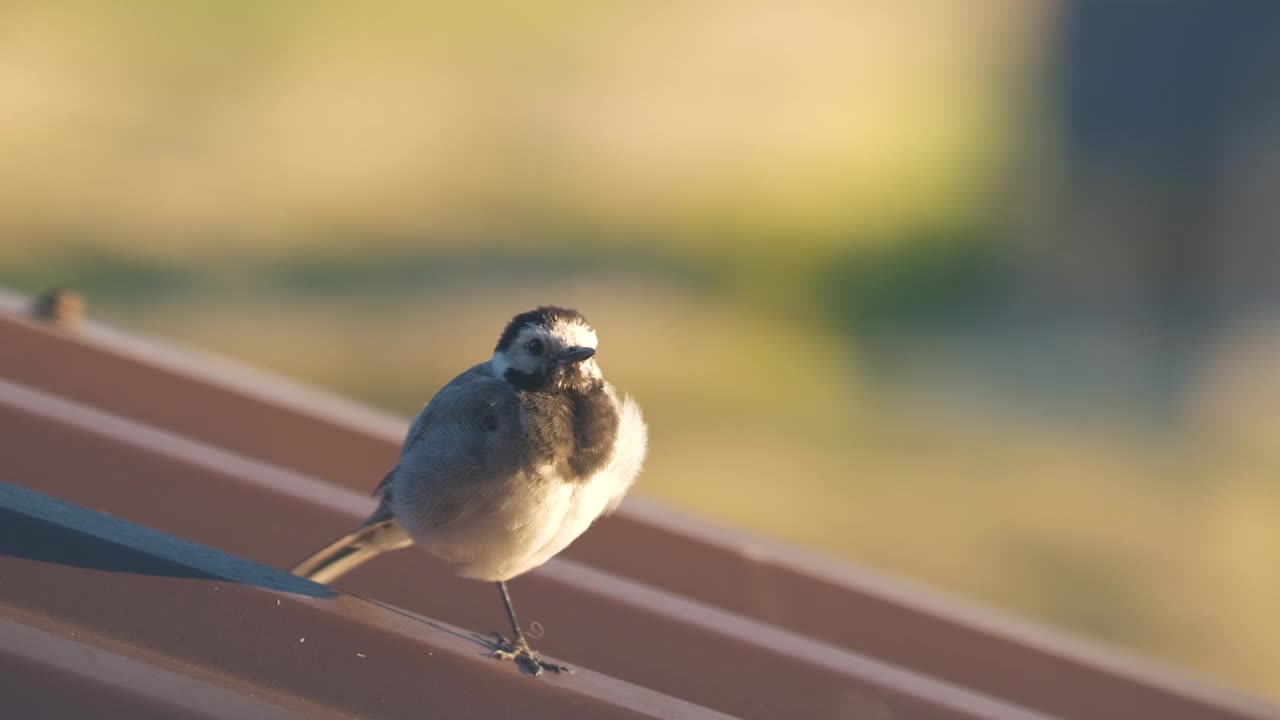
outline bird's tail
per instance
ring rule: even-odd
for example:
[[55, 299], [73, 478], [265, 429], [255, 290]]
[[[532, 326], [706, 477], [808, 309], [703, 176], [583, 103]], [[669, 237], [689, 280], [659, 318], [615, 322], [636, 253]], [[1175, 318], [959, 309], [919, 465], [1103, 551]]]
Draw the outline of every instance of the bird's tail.
[[362, 527], [310, 556], [291, 569], [290, 573], [322, 583], [328, 583], [354, 569], [380, 553], [405, 547], [413, 543], [406, 531], [391, 519]]

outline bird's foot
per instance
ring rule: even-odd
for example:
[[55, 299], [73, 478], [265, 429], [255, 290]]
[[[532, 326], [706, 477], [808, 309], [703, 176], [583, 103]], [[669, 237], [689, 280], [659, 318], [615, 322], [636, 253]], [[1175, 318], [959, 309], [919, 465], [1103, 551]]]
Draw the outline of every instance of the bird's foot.
[[544, 670], [556, 673], [573, 673], [569, 667], [540, 659], [535, 651], [531, 649], [523, 638], [513, 642], [508, 640], [499, 633], [493, 631], [497, 646], [490, 654], [491, 658], [503, 660], [513, 660], [523, 673], [536, 677], [541, 674]]

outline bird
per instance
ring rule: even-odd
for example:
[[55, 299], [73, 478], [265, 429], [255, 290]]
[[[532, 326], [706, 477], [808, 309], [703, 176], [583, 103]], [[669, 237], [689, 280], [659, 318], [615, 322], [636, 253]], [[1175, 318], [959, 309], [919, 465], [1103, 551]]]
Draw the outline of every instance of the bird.
[[459, 576], [496, 583], [512, 631], [510, 640], [498, 632], [491, 657], [514, 661], [523, 672], [536, 676], [545, 671], [568, 672], [570, 668], [541, 659], [520, 629], [506, 582], [546, 562], [575, 540], [598, 518], [615, 510], [639, 475], [647, 453], [648, 431], [639, 406], [605, 380], [596, 358], [598, 339], [595, 329], [578, 310], [548, 305], [515, 315], [501, 333], [490, 360], [473, 365], [440, 389], [410, 424], [396, 463], [374, 490], [378, 507], [353, 531], [297, 564], [290, 572], [326, 584], [381, 553], [416, 545], [447, 562]]

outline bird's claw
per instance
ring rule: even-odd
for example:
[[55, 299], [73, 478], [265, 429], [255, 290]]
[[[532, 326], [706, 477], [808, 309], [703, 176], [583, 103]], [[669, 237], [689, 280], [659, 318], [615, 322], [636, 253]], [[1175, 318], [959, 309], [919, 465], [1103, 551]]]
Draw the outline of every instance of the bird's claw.
[[504, 636], [497, 632], [491, 632], [496, 640], [497, 647], [490, 653], [489, 657], [501, 660], [513, 660], [523, 673], [536, 677], [544, 671], [572, 674], [572, 668], [540, 659], [522, 638], [519, 642], [508, 641]]

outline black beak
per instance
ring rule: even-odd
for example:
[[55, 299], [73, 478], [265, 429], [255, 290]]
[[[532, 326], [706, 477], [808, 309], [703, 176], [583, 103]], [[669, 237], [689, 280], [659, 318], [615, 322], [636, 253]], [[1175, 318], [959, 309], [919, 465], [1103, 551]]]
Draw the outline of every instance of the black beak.
[[559, 360], [560, 364], [565, 365], [569, 365], [582, 362], [594, 356], [596, 352], [595, 348], [578, 346], [569, 348], [560, 355]]

